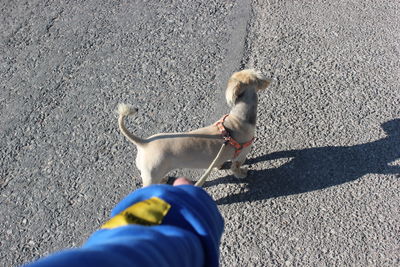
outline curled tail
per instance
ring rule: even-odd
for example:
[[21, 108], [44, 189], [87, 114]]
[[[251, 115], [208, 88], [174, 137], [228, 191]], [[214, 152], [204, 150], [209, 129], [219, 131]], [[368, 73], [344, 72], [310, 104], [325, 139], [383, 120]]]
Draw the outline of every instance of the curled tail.
[[144, 144], [144, 140], [141, 138], [136, 136], [130, 132], [128, 130], [125, 126], [124, 120], [126, 116], [129, 116], [135, 114], [138, 110], [126, 104], [122, 103], [118, 105], [118, 111], [119, 115], [118, 122], [119, 128], [122, 133], [129, 141], [138, 146]]

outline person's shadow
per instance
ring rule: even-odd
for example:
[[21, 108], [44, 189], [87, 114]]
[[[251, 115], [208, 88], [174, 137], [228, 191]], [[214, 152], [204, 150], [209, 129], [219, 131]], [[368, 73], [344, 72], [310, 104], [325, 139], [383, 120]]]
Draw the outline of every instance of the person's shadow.
[[256, 158], [250, 159], [246, 163], [253, 164], [264, 161], [285, 158], [291, 158], [288, 162], [277, 168], [254, 171], [249, 171], [248, 177], [243, 179], [237, 179], [232, 176], [228, 176], [208, 182], [206, 186], [223, 183], [246, 183], [248, 190], [242, 193], [227, 196], [217, 200], [217, 204], [226, 204], [247, 201], [259, 200], [288, 195], [302, 193], [325, 188], [356, 180], [366, 174], [396, 174], [400, 177], [400, 165], [389, 165], [400, 157], [400, 119], [394, 119], [381, 125], [388, 137], [376, 141], [347, 147], [343, 146], [333, 146], [310, 148], [299, 150], [279, 151]]

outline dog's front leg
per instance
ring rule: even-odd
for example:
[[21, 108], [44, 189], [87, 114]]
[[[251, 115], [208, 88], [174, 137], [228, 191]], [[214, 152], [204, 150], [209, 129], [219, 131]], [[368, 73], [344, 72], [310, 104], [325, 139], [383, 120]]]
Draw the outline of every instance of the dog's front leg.
[[[245, 167], [241, 167], [245, 161], [246, 159], [247, 151], [243, 151], [238, 155], [238, 157], [232, 160], [231, 170], [236, 178], [243, 178], [247, 177], [247, 175], [248, 169]], [[245, 149], [247, 150], [247, 148]]]

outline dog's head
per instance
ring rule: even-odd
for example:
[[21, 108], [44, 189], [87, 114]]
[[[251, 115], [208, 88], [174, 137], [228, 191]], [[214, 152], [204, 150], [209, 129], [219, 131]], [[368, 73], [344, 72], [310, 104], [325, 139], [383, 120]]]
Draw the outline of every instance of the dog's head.
[[226, 91], [226, 99], [229, 106], [233, 106], [239, 101], [246, 98], [255, 93], [268, 87], [272, 80], [266, 78], [258, 71], [251, 69], [247, 69], [234, 73], [229, 79]]

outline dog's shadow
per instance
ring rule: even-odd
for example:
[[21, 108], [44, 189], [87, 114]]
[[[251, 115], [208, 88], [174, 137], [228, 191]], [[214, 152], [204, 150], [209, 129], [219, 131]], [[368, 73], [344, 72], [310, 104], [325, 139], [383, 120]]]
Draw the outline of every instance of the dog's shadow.
[[269, 160], [288, 158], [288, 162], [276, 168], [254, 171], [249, 171], [248, 177], [243, 179], [238, 179], [232, 176], [228, 176], [208, 182], [204, 186], [209, 186], [222, 183], [246, 183], [248, 191], [241, 193], [227, 196], [217, 200], [217, 204], [227, 204], [239, 202], [259, 200], [307, 192], [325, 188], [356, 180], [366, 174], [396, 174], [399, 178], [400, 170], [400, 166], [390, 164], [400, 158], [400, 119], [395, 119], [382, 124], [382, 128], [387, 132], [387, 137], [376, 141], [347, 147], [341, 146], [332, 146], [311, 148], [299, 150], [280, 151], [248, 160], [246, 164], [253, 164]]

